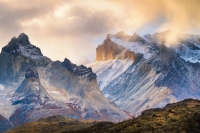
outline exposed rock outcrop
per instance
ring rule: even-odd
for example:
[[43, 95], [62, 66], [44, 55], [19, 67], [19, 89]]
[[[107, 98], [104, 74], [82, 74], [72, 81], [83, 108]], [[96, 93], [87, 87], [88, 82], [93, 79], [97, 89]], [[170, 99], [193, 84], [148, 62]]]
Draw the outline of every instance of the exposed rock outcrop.
[[17, 126], [25, 122], [28, 122], [36, 120], [42, 117], [44, 117], [52, 115], [68, 115], [73, 112], [76, 116], [80, 114], [77, 113], [81, 113], [78, 110], [74, 109], [74, 110], [70, 112], [68, 106], [61, 102], [57, 101], [50, 96], [42, 85], [36, 69], [32, 67], [27, 69], [25, 74], [25, 78], [21, 84], [17, 89], [13, 95], [12, 100], [12, 105], [17, 107], [16, 109], [10, 117], [9, 120], [14, 124], [12, 125]]
[[88, 69], [86, 66], [82, 65], [78, 66], [75, 64], [71, 63], [71, 61], [66, 58], [65, 59], [63, 63], [62, 62], [62, 66], [63, 66], [69, 70], [67, 71], [69, 71], [74, 74], [78, 76], [86, 76], [90, 81], [97, 78], [96, 74], [91, 71], [93, 70], [89, 67]]
[[146, 41], [136, 33], [135, 32], [132, 36], [126, 35], [124, 31], [121, 31], [119, 32], [114, 35], [109, 35], [110, 38], [115, 37], [115, 38], [121, 40], [126, 41], [129, 42], [127, 41], [132, 42], [140, 42], [144, 43]]
[[[189, 35], [179, 34], [178, 37], [179, 41], [176, 45], [176, 47], [169, 47], [166, 43], [165, 36], [171, 35], [171, 32], [167, 31], [166, 32], [149, 35], [144, 36], [145, 42], [136, 42], [124, 39], [120, 39], [114, 35], [109, 35], [112, 41], [119, 45], [122, 45], [128, 49], [134, 52], [136, 56], [135, 61], [131, 64], [117, 60], [106, 61], [104, 64], [102, 61], [96, 61], [92, 63], [87, 65], [87, 66], [92, 68], [95, 73], [96, 73], [98, 78], [98, 82], [103, 94], [111, 101], [115, 103], [120, 108], [136, 115], [144, 110], [151, 108], [159, 107], [163, 107], [164, 105], [182, 100], [186, 98], [193, 98], [200, 99], [200, 90], [199, 92], [200, 84], [200, 50], [199, 35]], [[125, 34], [121, 34], [122, 37]], [[137, 38], [137, 35], [133, 35]], [[125, 66], [124, 64], [128, 64]]]
[[36, 69], [37, 68], [31, 67], [33, 68], [29, 67], [26, 71], [25, 76], [26, 79], [31, 78], [33, 78], [38, 79], [39, 77], [38, 73]]
[[[17, 107], [16, 109], [9, 119], [15, 126], [17, 126], [25, 122], [28, 122], [36, 120], [42, 117], [53, 115], [60, 115], [72, 118], [82, 119], [86, 119], [107, 120], [116, 121], [121, 120], [129, 117], [123, 111], [119, 110], [108, 101], [100, 92], [96, 80], [93, 80], [91, 68], [88, 68], [84, 66], [77, 66], [69, 61], [68, 59], [64, 59], [66, 60], [62, 63], [58, 61], [50, 63], [46, 68], [43, 78], [45, 82], [45, 87], [50, 88], [57, 88], [56, 94], [60, 97], [51, 97], [47, 91], [40, 82], [40, 78], [36, 68], [32, 67], [28, 68], [26, 71], [24, 80], [14, 93], [12, 99], [12, 105]], [[59, 92], [64, 91], [64, 96]]]
[[[85, 66], [77, 66], [69, 61], [68, 59], [64, 59], [66, 60], [63, 62], [56, 61], [51, 63], [46, 67], [45, 72], [45, 79], [47, 88], [53, 88], [57, 89], [59, 94], [59, 90], [63, 90], [61, 94], [58, 95], [54, 94], [52, 96], [53, 98], [57, 96], [63, 101], [68, 101], [67, 105], [77, 105], [77, 107], [76, 108], [80, 110], [80, 115], [82, 116], [78, 117], [84, 119], [89, 119], [116, 121], [128, 118], [127, 114], [124, 111], [118, 110], [116, 106], [112, 105], [101, 93], [98, 86], [95, 73], [95, 77], [92, 77], [93, 74], [90, 68], [86, 68]], [[62, 95], [64, 94], [63, 92], [67, 93], [66, 95]], [[95, 78], [91, 80], [90, 79], [90, 78]]]
[[25, 56], [30, 56], [28, 57], [35, 56], [40, 57], [44, 55], [42, 54], [40, 49], [37, 47], [31, 44], [30, 45], [29, 39], [27, 35], [23, 33], [22, 33], [17, 37], [19, 38], [13, 37], [11, 40], [8, 44], [8, 45], [2, 48], [3, 51], [9, 53], [13, 54], [17, 54]]
[[31, 67], [27, 69], [25, 74], [25, 78], [21, 85], [19, 86], [15, 92], [13, 101], [13, 105], [19, 104], [28, 104], [32, 103], [39, 104], [44, 104], [51, 99], [49, 95], [47, 93], [44, 87], [41, 85], [37, 70], [33, 67]]
[[145, 43], [145, 40], [137, 34], [135, 32], [129, 39], [130, 42], [140, 42]]
[[102, 61], [113, 59], [125, 49], [126, 48], [120, 45], [117, 45], [117, 44], [111, 41], [109, 37], [108, 37], [104, 40], [103, 44], [99, 45], [96, 49], [96, 60], [99, 61], [104, 60]]
[[[124, 31], [121, 31], [117, 33], [114, 35], [117, 39], [122, 39], [126, 41], [128, 41], [129, 40], [131, 36], [126, 35]], [[112, 35], [111, 34], [111, 36], [112, 36]]]
[[[128, 59], [126, 58], [133, 60], [134, 62], [135, 58], [135, 55], [133, 51], [127, 50], [124, 46], [120, 45], [117, 44], [112, 41], [111, 42], [110, 36], [109, 34], [105, 40], [104, 40], [103, 44], [99, 45], [96, 49], [96, 61], [104, 61], [108, 60], [119, 59], [123, 60]], [[119, 38], [123, 36], [125, 36], [123, 31], [117, 34], [117, 35]]]
[[[95, 73], [93, 73], [91, 68], [88, 68], [82, 65], [78, 66], [72, 63], [67, 59], [63, 62], [56, 61], [54, 62], [42, 55], [41, 50], [30, 43], [27, 35], [21, 34], [18, 38], [14, 37], [7, 46], [2, 49], [0, 56], [0, 85], [2, 85], [4, 89], [0, 91], [0, 105], [3, 107], [2, 112], [9, 110], [9, 113], [4, 114], [15, 127], [25, 122], [30, 122], [46, 116], [55, 115], [61, 115], [69, 118], [84, 119], [89, 119], [118, 121], [129, 118], [129, 117], [126, 113], [110, 103], [101, 93], [98, 86]], [[3, 104], [9, 104], [5, 109]], [[3, 97], [5, 101], [1, 101]]]
[[103, 44], [98, 46], [96, 49], [96, 59], [97, 61], [104, 60], [114, 59], [115, 57], [125, 49], [125, 47], [118, 45], [111, 41], [110, 38], [106, 38], [106, 40], [104, 40]]
[[119, 55], [116, 56], [116, 59], [119, 59], [124, 60], [128, 58], [129, 59], [133, 61], [135, 61], [135, 57], [136, 57], [134, 52], [126, 49], [127, 50], [122, 51]]
[[0, 74], [1, 72], [0, 79], [0, 84], [8, 86], [8, 85], [11, 86], [23, 79], [25, 72], [27, 68], [32, 66], [35, 67], [46, 67], [51, 61], [50, 59], [42, 55], [42, 54], [39, 48], [31, 44], [30, 43], [27, 35], [23, 33], [21, 34], [20, 34], [18, 38], [14, 37], [11, 40], [6, 46], [2, 48], [2, 50], [0, 54]]

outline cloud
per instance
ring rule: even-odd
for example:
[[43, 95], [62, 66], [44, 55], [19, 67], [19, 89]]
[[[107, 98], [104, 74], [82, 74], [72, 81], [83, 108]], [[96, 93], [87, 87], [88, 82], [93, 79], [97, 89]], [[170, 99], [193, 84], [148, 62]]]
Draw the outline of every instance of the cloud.
[[54, 3], [56, 2], [51, 0], [44, 2], [42, 2], [38, 0], [35, 0], [33, 3], [29, 1], [23, 0], [13, 1], [9, 0], [7, 1], [0, 1], [0, 22], [1, 28], [7, 31], [12, 30], [10, 31], [14, 31], [22, 28], [21, 22], [26, 21], [28, 21], [34, 18], [40, 18], [40, 19], [49, 13], [54, 11], [58, 5], [64, 3], [60, 1], [61, 2]]
[[86, 10], [84, 7], [76, 6], [77, 7], [72, 7], [64, 14], [68, 16], [66, 19], [61, 18], [57, 17], [59, 18], [52, 17], [58, 25], [55, 26], [54, 23], [50, 23], [47, 28], [52, 27], [53, 29], [57, 34], [58, 35], [64, 35], [73, 36], [77, 35], [84, 36], [86, 35], [91, 36], [97, 35], [108, 32], [108, 30], [113, 29], [117, 26], [115, 23], [115, 22], [119, 21], [118, 18], [114, 17], [113, 16], [111, 11], [98, 11], [94, 12], [91, 10], [86, 8]]
[[139, 15], [134, 14], [135, 12], [134, 13], [133, 11], [133, 16], [142, 21], [144, 23], [140, 26], [143, 27], [145, 23], [146, 24], [153, 23], [151, 22], [156, 23], [156, 28], [155, 28], [157, 32], [168, 30], [172, 30], [171, 34], [167, 34], [165, 38], [168, 43], [168, 44], [175, 45], [179, 41], [178, 38], [179, 33], [195, 33], [195, 29], [200, 29], [200, 10], [199, 5], [200, 7], [200, 1], [198, 0], [189, 0], [191, 1], [185, 0], [156, 0], [152, 1], [148, 0], [142, 2], [142, 3], [137, 0], [133, 1], [129, 1], [129, 5], [133, 4], [133, 6], [137, 11]]
[[57, 0], [43, 0], [45, 1], [37, 0], [30, 1], [24, 0], [20, 0], [16, 1], [12, 0], [0, 0], [0, 37], [1, 41], [0, 45], [1, 47], [5, 46], [12, 37], [24, 32], [29, 36], [31, 42], [42, 49], [43, 54], [54, 60], [62, 60], [66, 57], [70, 59], [75, 63], [79, 63], [81, 59], [86, 57], [92, 60], [95, 58], [95, 49], [97, 45], [103, 41], [107, 33], [114, 33], [120, 30], [123, 30], [131, 34], [134, 32], [138, 32], [144, 34], [170, 29], [174, 31], [173, 35], [170, 35], [168, 40], [175, 38], [177, 32], [186, 33], [199, 33], [200, 25], [200, 0], [150, 0], [105, 0], [98, 1], [84, 0]]
[[126, 7], [126, 11], [130, 17], [127, 17], [127, 25], [129, 25], [132, 27], [136, 22], [140, 23], [138, 27], [141, 27], [148, 23], [155, 23], [158, 28], [158, 29], [163, 30], [170, 29], [182, 32], [188, 32], [194, 28], [195, 27], [199, 27], [200, 25], [199, 23], [200, 19], [200, 10], [199, 5], [200, 7], [200, 1], [198, 0], [189, 0], [191, 1], [185, 0], [143, 0], [142, 2], [139, 0], [125, 0], [123, 1], [119, 0], [118, 2], [114, 1], [111, 2], [122, 5], [124, 7]]

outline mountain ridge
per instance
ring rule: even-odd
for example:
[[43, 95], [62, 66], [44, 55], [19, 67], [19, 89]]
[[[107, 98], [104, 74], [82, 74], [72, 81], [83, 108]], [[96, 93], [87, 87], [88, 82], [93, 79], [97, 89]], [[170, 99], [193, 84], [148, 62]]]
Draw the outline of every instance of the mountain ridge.
[[0, 92], [0, 110], [1, 114], [11, 121], [15, 127], [25, 122], [31, 122], [50, 115], [60, 115], [65, 117], [83, 120], [120, 121], [128, 119], [132, 116], [136, 116], [146, 109], [158, 107], [162, 107], [169, 103], [177, 102], [186, 98], [200, 98], [199, 91], [200, 58], [199, 57], [200, 45], [198, 36], [194, 36], [184, 35], [178, 47], [168, 47], [164, 41], [158, 37], [160, 34], [144, 36], [143, 38], [138, 35], [128, 36], [123, 31], [118, 34], [108, 36], [99, 48], [98, 60], [91, 63], [86, 66], [82, 65], [78, 66], [66, 58], [63, 62], [57, 61], [53, 61], [42, 55], [40, 49], [36, 47], [29, 42], [28, 36], [24, 34], [20, 34], [18, 38], [13, 38], [9, 44], [3, 48], [0, 57], [0, 84], [3, 86]]
[[83, 120], [90, 120], [88, 119], [100, 120], [119, 121], [124, 119], [128, 119], [129, 117], [126, 113], [118, 108], [103, 96], [99, 89], [96, 79], [96, 74], [92, 70], [92, 69], [82, 65], [78, 66], [66, 58], [65, 58], [63, 62], [57, 61], [52, 61], [41, 53], [40, 49], [30, 43], [27, 34], [21, 33], [18, 38], [14, 37], [2, 50], [0, 57], [0, 78], [0, 83], [3, 89], [0, 92], [0, 111], [15, 127], [20, 125], [25, 122], [29, 122], [37, 120], [43, 117], [46, 117], [52, 115], [60, 115], [65, 117]]
[[143, 110], [154, 107], [162, 107], [167, 104], [172, 102], [176, 102], [182, 100], [186, 98], [195, 98], [199, 99], [200, 97], [198, 88], [200, 87], [199, 76], [199, 71], [200, 59], [198, 55], [200, 52], [200, 43], [198, 42], [199, 36], [181, 35], [183, 34], [178, 35], [182, 38], [177, 46], [178, 47], [168, 47], [165, 42], [158, 37], [162, 35], [162, 33], [159, 33], [151, 35], [147, 35], [142, 38], [145, 41], [141, 41], [131, 42], [126, 36], [124, 32], [122, 39], [120, 39], [114, 35], [109, 35], [110, 41], [116, 44], [124, 46], [127, 49], [135, 53], [135, 59], [132, 63], [128, 63], [128, 61], [124, 61], [113, 59], [105, 61], [94, 61], [86, 66], [93, 68], [93, 70], [97, 75], [97, 80], [101, 90], [105, 97], [116, 104], [120, 109], [130, 112], [134, 115], [140, 114]]

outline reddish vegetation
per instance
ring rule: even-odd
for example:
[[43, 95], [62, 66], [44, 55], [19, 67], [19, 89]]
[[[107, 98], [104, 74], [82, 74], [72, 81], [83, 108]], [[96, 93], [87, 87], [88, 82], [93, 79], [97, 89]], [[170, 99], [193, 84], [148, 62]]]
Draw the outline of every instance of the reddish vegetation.
[[66, 103], [67, 106], [70, 107], [73, 112], [81, 113], [81, 110], [80, 112], [81, 108], [77, 105], [72, 103]]
[[[66, 108], [57, 107], [57, 106], [53, 104], [49, 104], [47, 105], [43, 105], [43, 107], [36, 109], [26, 110], [22, 108], [18, 108], [12, 116], [11, 115], [10, 121], [16, 126], [17, 126], [25, 122], [28, 122], [36, 120], [43, 117], [54, 115], [59, 115], [75, 117], [81, 118], [81, 113], [79, 109], [75, 106], [67, 105]], [[25, 107], [23, 108], [28, 108], [26, 107]], [[34, 115], [37, 114], [37, 116]]]
[[54, 104], [44, 104], [42, 108], [45, 109], [60, 109], [62, 107], [58, 107]]

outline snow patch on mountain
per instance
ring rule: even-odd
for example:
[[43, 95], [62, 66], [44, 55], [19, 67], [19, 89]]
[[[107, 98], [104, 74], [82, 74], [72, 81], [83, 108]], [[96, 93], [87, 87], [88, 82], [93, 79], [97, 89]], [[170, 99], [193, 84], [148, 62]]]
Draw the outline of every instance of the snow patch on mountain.
[[[199, 98], [199, 76], [200, 54], [200, 36], [185, 35], [181, 35], [180, 44], [172, 47], [167, 47], [162, 37], [162, 33], [153, 34], [144, 36], [144, 39], [135, 39], [134, 41], [130, 41], [130, 37], [121, 32], [118, 36], [109, 34], [108, 36], [112, 42], [125, 47], [125, 48], [134, 52], [136, 56], [134, 62], [124, 65], [125, 62], [117, 62], [120, 60], [95, 61], [87, 65], [87, 66], [92, 68], [97, 75], [97, 80], [103, 95], [111, 101], [115, 103], [121, 109], [135, 114], [136, 115], [142, 111], [151, 108], [158, 107], [162, 107], [169, 103], [171, 103], [188, 98]], [[116, 67], [117, 65], [117, 70], [111, 69]]]
[[8, 93], [10, 92], [1, 91], [0, 94], [0, 114], [1, 114], [8, 119], [10, 119], [8, 118], [12, 115], [13, 111], [17, 108], [13, 106], [12, 107], [11, 98], [12, 94], [13, 92]]
[[42, 57], [43, 55], [38, 51], [37, 47], [36, 47], [32, 45], [27, 45], [29, 46], [19, 46], [19, 50], [21, 54], [22, 55], [28, 58], [37, 59]]
[[4, 89], [4, 85], [3, 87], [0, 83], [0, 91], [3, 91]]
[[19, 38], [13, 37], [11, 40], [6, 46], [2, 48], [2, 50], [8, 53], [14, 54], [17, 55], [21, 55], [30, 59], [36, 60], [40, 60], [44, 58], [42, 52], [41, 54], [40, 48], [37, 47], [33, 45], [29, 42], [29, 39], [27, 35], [23, 33], [22, 33], [17, 37]]
[[125, 60], [115, 60], [99, 61], [95, 61], [89, 64], [87, 64], [87, 67], [91, 67], [96, 74], [98, 75], [97, 77], [97, 81], [99, 81], [99, 86], [102, 92], [103, 88], [104, 88], [112, 81], [116, 78], [122, 73], [133, 63], [132, 60], [127, 59]]
[[200, 45], [196, 43], [193, 43], [192, 46], [189, 46], [186, 44], [181, 43], [179, 47], [174, 49], [180, 56], [180, 57], [186, 61], [193, 63], [200, 63]]
[[114, 42], [119, 45], [121, 45], [125, 47], [129, 50], [134, 52], [136, 54], [141, 53], [139, 54], [143, 54], [145, 59], [148, 59], [154, 54], [153, 51], [152, 51], [150, 46], [146, 44], [141, 42], [137, 42], [127, 41], [116, 38], [113, 36], [111, 36], [110, 39]]
[[83, 69], [72, 69], [78, 67], [74, 64], [69, 62], [65, 60], [65, 64], [64, 66], [62, 62], [56, 61], [51, 63], [47, 66], [45, 71], [43, 71], [43, 79], [41, 83], [45, 87], [47, 91], [50, 96], [58, 101], [63, 102], [70, 106], [72, 105], [75, 106], [81, 111], [80, 114], [83, 118], [84, 119], [97, 119], [112, 120], [117, 121], [121, 119], [128, 119], [127, 114], [123, 111], [119, 109], [103, 96], [99, 89], [96, 79], [95, 77], [91, 80], [88, 79], [88, 71], [90, 74], [93, 70], [84, 66], [79, 67]]

